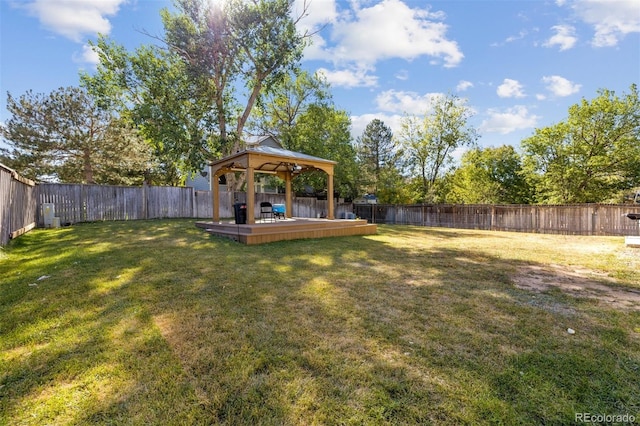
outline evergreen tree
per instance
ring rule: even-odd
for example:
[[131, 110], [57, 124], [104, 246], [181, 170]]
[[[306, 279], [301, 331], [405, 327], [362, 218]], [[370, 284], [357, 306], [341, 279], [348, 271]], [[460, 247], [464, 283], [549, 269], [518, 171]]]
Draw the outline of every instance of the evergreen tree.
[[7, 109], [12, 116], [0, 130], [3, 140], [9, 147], [0, 150], [2, 161], [26, 177], [41, 181], [54, 181], [74, 183], [125, 184], [141, 184], [157, 166], [153, 161], [150, 150], [135, 130], [123, 120], [115, 117], [109, 112], [100, 107], [80, 88], [69, 87], [56, 90], [47, 95], [28, 92], [17, 99], [8, 94]]
[[[373, 119], [366, 127], [362, 135], [357, 140], [357, 154], [360, 171], [360, 176], [361, 184], [364, 188], [366, 192], [377, 194], [383, 185], [383, 173], [386, 169], [397, 170], [397, 163], [399, 158], [398, 151], [391, 129], [378, 119]], [[392, 174], [387, 172], [385, 175], [388, 179]]]

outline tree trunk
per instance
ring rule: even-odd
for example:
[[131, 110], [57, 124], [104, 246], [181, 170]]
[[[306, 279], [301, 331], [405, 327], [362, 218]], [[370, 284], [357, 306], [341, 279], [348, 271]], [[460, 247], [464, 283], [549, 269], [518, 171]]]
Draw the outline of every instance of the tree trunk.
[[88, 184], [93, 184], [95, 183], [93, 174], [93, 170], [91, 162], [91, 156], [89, 150], [85, 149], [83, 152], [83, 171], [84, 181]]

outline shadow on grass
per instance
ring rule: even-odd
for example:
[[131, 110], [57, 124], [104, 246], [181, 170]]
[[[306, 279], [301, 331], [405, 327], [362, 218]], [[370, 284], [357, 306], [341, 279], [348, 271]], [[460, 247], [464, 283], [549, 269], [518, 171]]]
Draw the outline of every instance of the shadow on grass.
[[[418, 423], [571, 423], [576, 412], [626, 413], [638, 411], [637, 379], [638, 359], [637, 314], [602, 310], [591, 302], [551, 293], [534, 296], [511, 285], [510, 274], [520, 263], [460, 245], [451, 240], [487, 238], [487, 232], [460, 233], [416, 227], [382, 227], [378, 236], [286, 241], [260, 246], [246, 246], [208, 236], [189, 221], [145, 221], [129, 223], [89, 224], [57, 231], [40, 231], [17, 240], [9, 250], [24, 263], [0, 262], [1, 274], [12, 277], [2, 285], [3, 376], [0, 382], [1, 411], [18, 422], [139, 423], [185, 424]], [[575, 336], [565, 334], [569, 325], [581, 331]]]

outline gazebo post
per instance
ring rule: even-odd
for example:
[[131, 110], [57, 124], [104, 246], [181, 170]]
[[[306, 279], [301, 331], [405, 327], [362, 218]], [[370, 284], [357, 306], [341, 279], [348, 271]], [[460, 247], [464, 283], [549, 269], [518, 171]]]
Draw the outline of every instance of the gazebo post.
[[255, 224], [255, 213], [254, 215], [255, 207], [255, 199], [254, 176], [254, 167], [247, 167], [246, 172], [247, 194], [247, 198], [246, 202], [247, 206], [247, 224]]
[[292, 176], [290, 171], [285, 174], [285, 217], [290, 219], [293, 215], [292, 214]]
[[332, 220], [335, 219], [334, 214], [334, 200], [333, 177], [333, 173], [327, 173], [327, 185], [328, 187], [327, 192], [328, 210], [327, 214], [327, 218]]
[[219, 198], [219, 180], [217, 174], [213, 172], [213, 167], [210, 165], [209, 170], [210, 181], [212, 190], [212, 202], [213, 218], [213, 222], [219, 222], [220, 218], [219, 211], [219, 207], [220, 203]]

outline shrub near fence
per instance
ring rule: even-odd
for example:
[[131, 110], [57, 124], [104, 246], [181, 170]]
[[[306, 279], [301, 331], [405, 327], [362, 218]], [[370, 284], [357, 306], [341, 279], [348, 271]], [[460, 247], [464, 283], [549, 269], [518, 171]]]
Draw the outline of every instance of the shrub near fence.
[[36, 188], [34, 182], [20, 176], [13, 170], [1, 164], [0, 165], [0, 246], [6, 245], [10, 239], [27, 232], [35, 226], [35, 219], [36, 203], [35, 192]]
[[403, 224], [423, 226], [539, 233], [577, 235], [638, 235], [639, 231], [638, 223], [627, 218], [626, 213], [640, 213], [640, 205], [614, 205], [598, 204], [564, 205], [465, 205], [439, 204], [409, 205], [381, 205], [363, 204], [354, 206], [354, 212], [357, 216], [378, 224]]

